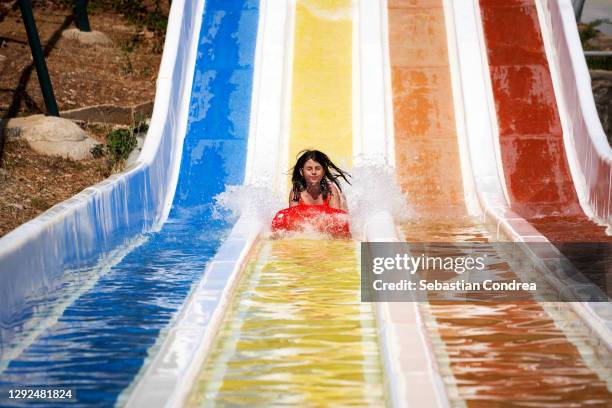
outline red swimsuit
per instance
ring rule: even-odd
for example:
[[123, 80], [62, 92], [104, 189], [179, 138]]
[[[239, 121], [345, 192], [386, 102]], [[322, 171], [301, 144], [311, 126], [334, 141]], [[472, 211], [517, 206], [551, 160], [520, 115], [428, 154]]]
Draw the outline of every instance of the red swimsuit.
[[328, 194], [326, 200], [325, 198], [322, 204], [306, 204], [303, 200], [300, 193], [298, 204], [298, 205], [302, 205], [306, 206], [307, 205], [322, 206], [329, 207], [329, 203], [331, 200], [331, 194]]

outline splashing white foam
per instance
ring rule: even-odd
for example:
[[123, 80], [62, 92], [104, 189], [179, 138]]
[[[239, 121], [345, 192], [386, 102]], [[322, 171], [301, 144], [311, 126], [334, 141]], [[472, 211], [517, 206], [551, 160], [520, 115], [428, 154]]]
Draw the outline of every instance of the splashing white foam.
[[351, 230], [354, 236], [361, 235], [366, 221], [375, 214], [384, 211], [389, 213], [397, 223], [414, 217], [414, 213], [408, 204], [405, 196], [396, 180], [393, 168], [386, 164], [381, 160], [357, 158], [351, 173], [351, 186], [342, 186], [346, 195], [349, 209]]
[[277, 212], [281, 209], [287, 207], [287, 202], [274, 194], [271, 188], [260, 185], [227, 185], [225, 191], [219, 194], [214, 197], [215, 202], [213, 216], [218, 219], [222, 219], [232, 222], [237, 220], [241, 216], [246, 216], [251, 217], [261, 222], [264, 227], [263, 233], [264, 237], [278, 239], [307, 239], [322, 240], [331, 239], [332, 237], [323, 233], [318, 232], [312, 225], [305, 224], [302, 231], [296, 231], [290, 232], [286, 231], [272, 232], [271, 227], [272, 220]]
[[[354, 167], [350, 170], [351, 176], [351, 185], [341, 183], [342, 189], [347, 199], [350, 226], [353, 237], [361, 236], [366, 222], [373, 215], [384, 211], [389, 213], [396, 222], [402, 222], [415, 216], [399, 186], [396, 181], [393, 168], [389, 166], [380, 160], [356, 158]], [[226, 186], [226, 190], [214, 197], [215, 203], [213, 215], [217, 218], [233, 221], [244, 215], [260, 221], [266, 226], [265, 235], [277, 238], [286, 238], [329, 239], [327, 235], [319, 233], [306, 225], [302, 232], [281, 233], [271, 234], [270, 228], [272, 220], [278, 211], [287, 207], [286, 198], [282, 198], [275, 194], [272, 188], [263, 183], [255, 183], [246, 185], [232, 185]]]
[[250, 184], [248, 185], [227, 185], [225, 191], [219, 194], [214, 197], [215, 202], [213, 215], [219, 219], [224, 219], [230, 221], [234, 221], [239, 217], [244, 215], [262, 221], [265, 225], [269, 224], [277, 211], [283, 208], [283, 202], [281, 198], [276, 195], [270, 187], [256, 184]]

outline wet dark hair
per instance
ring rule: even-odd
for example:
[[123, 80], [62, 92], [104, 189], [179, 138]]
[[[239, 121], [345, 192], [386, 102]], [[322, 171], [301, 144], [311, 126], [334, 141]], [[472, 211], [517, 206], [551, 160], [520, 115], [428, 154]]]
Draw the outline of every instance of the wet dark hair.
[[306, 179], [300, 172], [307, 161], [311, 159], [321, 165], [323, 169], [323, 177], [321, 180], [321, 188], [323, 199], [326, 199], [329, 192], [327, 181], [334, 183], [341, 192], [341, 187], [338, 181], [339, 177], [349, 184], [351, 184], [346, 177], [350, 177], [350, 174], [344, 171], [334, 164], [325, 153], [317, 150], [303, 150], [298, 153], [299, 156], [295, 165], [290, 171], [292, 171], [292, 189], [294, 196], [294, 201], [298, 201], [295, 199], [297, 196], [299, 201], [299, 193], [306, 189]]

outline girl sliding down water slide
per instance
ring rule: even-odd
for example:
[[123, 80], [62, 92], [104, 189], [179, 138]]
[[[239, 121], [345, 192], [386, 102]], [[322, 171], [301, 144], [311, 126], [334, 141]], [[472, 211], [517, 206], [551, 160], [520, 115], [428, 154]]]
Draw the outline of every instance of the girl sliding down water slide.
[[272, 222], [272, 228], [274, 232], [300, 232], [310, 229], [316, 232], [339, 238], [350, 238], [346, 201], [341, 191], [341, 187], [338, 181], [340, 178], [350, 184], [347, 178], [349, 174], [342, 170], [331, 161], [327, 155], [317, 150], [303, 150], [300, 154], [292, 174], [292, 189], [289, 196], [289, 208], [279, 211]]

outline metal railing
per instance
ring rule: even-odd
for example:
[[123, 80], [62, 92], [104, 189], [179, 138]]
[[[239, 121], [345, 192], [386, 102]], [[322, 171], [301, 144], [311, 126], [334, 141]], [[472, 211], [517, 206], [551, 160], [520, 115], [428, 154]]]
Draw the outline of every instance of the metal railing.
[[612, 50], [607, 50], [609, 51], [585, 51], [584, 54], [587, 57], [607, 57], [612, 56]]

